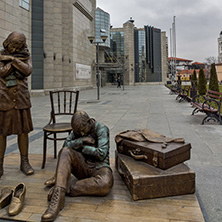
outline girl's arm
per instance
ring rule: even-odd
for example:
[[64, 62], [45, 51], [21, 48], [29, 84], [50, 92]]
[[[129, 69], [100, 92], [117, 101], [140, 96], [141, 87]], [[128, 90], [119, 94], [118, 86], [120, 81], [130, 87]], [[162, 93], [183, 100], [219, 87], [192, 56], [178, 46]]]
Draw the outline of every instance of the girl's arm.
[[9, 75], [12, 71], [13, 70], [12, 63], [11, 61], [7, 63], [6, 64], [0, 61], [0, 77], [3, 78]]
[[17, 58], [14, 58], [12, 61], [12, 66], [13, 66], [21, 73], [25, 76], [29, 76], [32, 72], [32, 67], [31, 58], [30, 58], [25, 62], [24, 62]]

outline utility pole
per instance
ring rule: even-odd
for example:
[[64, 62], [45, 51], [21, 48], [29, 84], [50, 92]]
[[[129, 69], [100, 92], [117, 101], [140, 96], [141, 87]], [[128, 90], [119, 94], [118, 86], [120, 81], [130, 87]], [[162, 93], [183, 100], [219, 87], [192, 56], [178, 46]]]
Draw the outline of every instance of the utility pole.
[[173, 64], [172, 49], [172, 28], [170, 28], [170, 65], [171, 79], [173, 78]]

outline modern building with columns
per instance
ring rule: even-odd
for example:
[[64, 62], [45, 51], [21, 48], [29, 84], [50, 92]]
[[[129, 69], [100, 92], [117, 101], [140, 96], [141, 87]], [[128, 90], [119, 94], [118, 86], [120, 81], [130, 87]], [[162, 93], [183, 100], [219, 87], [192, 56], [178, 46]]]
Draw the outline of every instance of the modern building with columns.
[[124, 84], [129, 85], [140, 84], [150, 82], [166, 82], [168, 67], [167, 63], [168, 57], [168, 45], [167, 41], [166, 32], [161, 32], [161, 30], [157, 28], [150, 26], [145, 25], [144, 28], [137, 28], [134, 24], [134, 20], [131, 19], [124, 23], [122, 28], [111, 28], [111, 54], [115, 56], [123, 65], [123, 69], [115, 72], [111, 71], [107, 72], [107, 81], [113, 81], [114, 75], [121, 76], [122, 80]]

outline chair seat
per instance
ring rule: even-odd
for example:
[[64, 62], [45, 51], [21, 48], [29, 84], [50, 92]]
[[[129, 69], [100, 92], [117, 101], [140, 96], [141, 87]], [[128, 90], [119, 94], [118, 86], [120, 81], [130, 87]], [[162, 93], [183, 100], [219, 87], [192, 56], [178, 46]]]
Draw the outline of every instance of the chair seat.
[[43, 130], [49, 132], [67, 132], [72, 130], [71, 123], [56, 123], [52, 124], [49, 124], [44, 127]]

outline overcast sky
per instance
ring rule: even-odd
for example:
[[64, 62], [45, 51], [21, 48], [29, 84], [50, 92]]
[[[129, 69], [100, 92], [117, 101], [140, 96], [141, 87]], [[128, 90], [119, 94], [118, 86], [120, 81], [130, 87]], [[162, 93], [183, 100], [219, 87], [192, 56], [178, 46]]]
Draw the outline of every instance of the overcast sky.
[[[141, 28], [145, 25], [153, 26], [167, 32], [166, 33], [170, 45], [170, 29], [172, 26], [173, 16], [176, 16], [176, 47], [177, 51], [176, 53], [177, 57], [188, 59], [199, 62], [204, 62], [206, 57], [213, 56], [217, 58], [218, 56], [218, 40], [219, 35], [222, 30], [222, 0], [97, 0], [97, 7], [99, 7], [110, 14], [111, 25], [115, 28], [120, 27], [131, 17], [136, 21], [134, 23], [137, 28]], [[169, 49], [169, 57], [170, 55], [170, 47]]]

